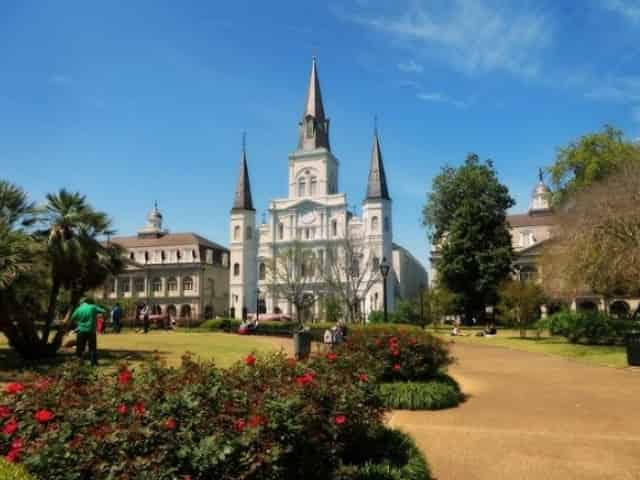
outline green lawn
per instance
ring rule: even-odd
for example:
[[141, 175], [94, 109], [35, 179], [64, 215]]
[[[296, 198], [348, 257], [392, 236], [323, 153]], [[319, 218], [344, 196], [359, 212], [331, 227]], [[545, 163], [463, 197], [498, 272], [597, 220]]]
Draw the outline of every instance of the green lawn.
[[[147, 334], [143, 334], [126, 331], [120, 334], [98, 335], [99, 362], [102, 366], [111, 367], [124, 360], [136, 363], [149, 358], [156, 353], [170, 365], [178, 365], [181, 357], [187, 351], [193, 353], [195, 357], [207, 360], [213, 359], [218, 366], [226, 367], [239, 360], [252, 351], [261, 352], [279, 350], [284, 347], [288, 352], [291, 348], [291, 340], [271, 337], [241, 336], [233, 334], [202, 332], [169, 332], [153, 330]], [[0, 335], [0, 382], [8, 382], [23, 370], [44, 371], [52, 365], [61, 363], [73, 359], [73, 349], [66, 349], [52, 362], [32, 364], [26, 363], [10, 349], [4, 336]]]
[[628, 367], [627, 362], [625, 348], [620, 346], [583, 345], [569, 343], [564, 337], [552, 337], [545, 335], [538, 339], [533, 331], [529, 331], [526, 338], [522, 339], [519, 335], [519, 330], [513, 330], [505, 329], [499, 330], [497, 337], [480, 337], [474, 336], [479, 329], [462, 329], [466, 336], [451, 337], [448, 330], [441, 330], [437, 333], [441, 338], [457, 342], [481, 345], [487, 345], [558, 356], [574, 359], [583, 363], [621, 368]]

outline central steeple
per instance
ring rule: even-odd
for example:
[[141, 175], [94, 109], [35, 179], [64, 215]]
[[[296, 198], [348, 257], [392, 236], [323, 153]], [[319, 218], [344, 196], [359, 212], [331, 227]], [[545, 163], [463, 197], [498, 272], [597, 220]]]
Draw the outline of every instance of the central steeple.
[[380, 145], [377, 126], [374, 130], [374, 139], [372, 149], [369, 176], [367, 186], [366, 200], [381, 199], [390, 200], [385, 172]]
[[329, 132], [329, 119], [326, 117], [323, 105], [316, 60], [315, 56], [313, 59], [306, 100], [303, 116], [300, 125], [299, 140], [298, 149], [308, 151], [324, 148], [330, 151]]
[[241, 210], [251, 211], [255, 210], [253, 206], [250, 183], [247, 163], [245, 134], [243, 134], [241, 159], [240, 164], [240, 169], [233, 204], [232, 211], [243, 211]]

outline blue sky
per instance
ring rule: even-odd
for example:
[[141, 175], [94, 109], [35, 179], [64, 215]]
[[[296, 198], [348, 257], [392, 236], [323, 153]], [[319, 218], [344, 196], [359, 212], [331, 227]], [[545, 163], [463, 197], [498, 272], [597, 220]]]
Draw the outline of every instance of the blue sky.
[[394, 207], [395, 239], [425, 263], [427, 246], [419, 215], [431, 181], [443, 164], [459, 164], [471, 150], [493, 161], [518, 203], [514, 210], [526, 210], [538, 167], [552, 163], [557, 147], [608, 122], [624, 130], [629, 138], [640, 137], [640, 0], [521, 1], [495, 0], [373, 1], [180, 1], [40, 2], [4, 0], [0, 5], [0, 176], [21, 185], [38, 201], [48, 192], [63, 187], [84, 192], [95, 207], [110, 213], [120, 234], [134, 234], [156, 198], [171, 231], [193, 231], [227, 245], [228, 220], [238, 168], [242, 131], [246, 129], [253, 196], [260, 216], [270, 198], [286, 196], [287, 156], [295, 147], [312, 54], [317, 56], [326, 110], [332, 121], [332, 147], [341, 162], [340, 190], [347, 192], [350, 203], [360, 205], [365, 191], [374, 113], [378, 115], [382, 146]]

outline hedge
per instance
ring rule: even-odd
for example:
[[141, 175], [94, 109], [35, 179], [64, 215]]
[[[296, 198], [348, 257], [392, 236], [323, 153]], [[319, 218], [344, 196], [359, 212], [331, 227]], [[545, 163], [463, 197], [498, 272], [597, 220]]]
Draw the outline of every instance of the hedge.
[[0, 460], [0, 479], [5, 480], [34, 480], [34, 477], [27, 473], [22, 466], [13, 463], [9, 463], [1, 458]]
[[538, 325], [539, 329], [548, 329], [550, 334], [564, 336], [570, 343], [604, 344], [608, 345], [623, 344], [625, 333], [640, 327], [640, 323], [629, 320], [610, 317], [600, 312], [578, 312], [562, 311], [554, 314], [547, 319], [541, 320]]
[[456, 406], [462, 401], [463, 397], [457, 382], [447, 375], [443, 374], [431, 380], [424, 382], [401, 382], [383, 383], [379, 385], [379, 393], [386, 407], [393, 409], [418, 410], [434, 410], [448, 408]]

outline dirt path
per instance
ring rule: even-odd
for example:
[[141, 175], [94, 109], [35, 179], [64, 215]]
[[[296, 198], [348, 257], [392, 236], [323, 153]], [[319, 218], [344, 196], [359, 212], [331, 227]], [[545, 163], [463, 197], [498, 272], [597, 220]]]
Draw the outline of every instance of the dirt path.
[[456, 344], [452, 351], [460, 361], [449, 370], [470, 398], [458, 408], [436, 412], [395, 411], [390, 423], [412, 435], [426, 454], [435, 478], [442, 480], [461, 479], [541, 479], [545, 480], [590, 479], [640, 480], [640, 371], [590, 366], [559, 358], [486, 346]]

